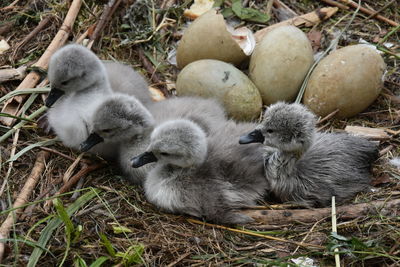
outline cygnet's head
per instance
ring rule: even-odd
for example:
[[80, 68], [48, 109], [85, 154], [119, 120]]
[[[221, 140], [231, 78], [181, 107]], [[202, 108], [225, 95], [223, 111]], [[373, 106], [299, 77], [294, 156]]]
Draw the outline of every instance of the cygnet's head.
[[316, 119], [314, 114], [301, 104], [288, 104], [283, 102], [279, 102], [270, 106], [266, 109], [262, 123], [256, 127], [254, 131], [241, 137], [239, 141], [240, 144], [257, 143], [255, 142], [263, 143], [268, 146], [276, 148], [282, 151], [291, 152], [301, 152], [307, 150], [311, 144], [315, 130]]
[[128, 142], [133, 139], [139, 139], [144, 135], [150, 133], [154, 126], [154, 119], [150, 112], [133, 96], [121, 95], [114, 95], [100, 104], [94, 113], [92, 120], [89, 126], [90, 136], [81, 144], [80, 149], [83, 151], [87, 151], [95, 145], [102, 142]]
[[145, 153], [131, 159], [132, 167], [137, 168], [151, 162], [159, 161], [162, 164], [168, 164], [184, 168], [188, 168], [193, 166], [197, 166], [203, 163], [207, 155], [207, 144], [206, 135], [202, 129], [196, 124], [188, 120], [180, 119], [182, 120], [174, 120], [166, 122], [155, 128], [151, 135], [150, 144]]
[[107, 78], [104, 66], [96, 55], [90, 50], [83, 46], [75, 44], [71, 44], [63, 47], [54, 53], [50, 60], [48, 71], [48, 76], [51, 86], [51, 90], [46, 101], [46, 106], [50, 107], [61, 97], [65, 94], [70, 94], [91, 87], [97, 83], [102, 82]]

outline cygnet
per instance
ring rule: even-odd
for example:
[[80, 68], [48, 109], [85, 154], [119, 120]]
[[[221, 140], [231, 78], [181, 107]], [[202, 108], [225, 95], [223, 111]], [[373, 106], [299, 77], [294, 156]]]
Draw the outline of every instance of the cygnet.
[[166, 211], [174, 213], [186, 214], [201, 218], [218, 223], [231, 224], [243, 224], [253, 221], [249, 216], [238, 213], [238, 209], [256, 204], [256, 200], [262, 200], [266, 187], [266, 181], [263, 174], [262, 152], [254, 158], [254, 148], [246, 156], [247, 151], [238, 146], [234, 138], [240, 137], [234, 122], [228, 122], [223, 129], [227, 131], [217, 132], [207, 137], [205, 132], [196, 123], [181, 119], [168, 121], [155, 128], [150, 137], [150, 144], [144, 153], [132, 159], [132, 167], [137, 168], [155, 161], [156, 165], [147, 175], [144, 186], [146, 197], [149, 202]]
[[[138, 94], [146, 102], [150, 96], [144, 81], [138, 74], [128, 67], [118, 63], [107, 63], [104, 65], [93, 52], [83, 46], [73, 44], [65, 46], [57, 51], [50, 60], [48, 76], [51, 84], [51, 90], [46, 101], [46, 106], [51, 107], [47, 114], [49, 125], [65, 145], [69, 147], [76, 148], [89, 136], [88, 123], [91, 119], [93, 112], [98, 105], [113, 93], [109, 82], [107, 70], [111, 76], [111, 82], [115, 91], [119, 91], [128, 92], [128, 87], [133, 88], [130, 94]], [[103, 156], [109, 156], [109, 150], [100, 145], [93, 151]], [[125, 77], [125, 75], [130, 75], [130, 77]], [[103, 151], [108, 151], [104, 155]]]
[[104, 101], [96, 110], [92, 119], [89, 123], [90, 134], [88, 138], [81, 146], [81, 150], [85, 151], [95, 146], [100, 143], [114, 148], [114, 151], [118, 151], [118, 155], [117, 159], [121, 169], [129, 181], [135, 184], [142, 184], [147, 171], [152, 165], [147, 166], [141, 169], [135, 169], [131, 168], [130, 159], [134, 156], [143, 152], [148, 144], [150, 135], [155, 125], [169, 119], [180, 118], [187, 118], [200, 124], [204, 131], [209, 132], [215, 127], [218, 127], [226, 120], [225, 113], [222, 107], [216, 100], [191, 97], [187, 97], [173, 98], [158, 102], [150, 106], [151, 113], [138, 101], [132, 96], [128, 97], [120, 94], [115, 95]]
[[316, 119], [313, 113], [300, 104], [290, 104], [279, 102], [268, 107], [264, 115], [264, 119], [253, 132], [241, 137], [239, 143], [244, 144], [256, 142], [263, 143], [265, 147], [264, 161], [265, 167], [265, 173], [270, 189], [280, 200], [292, 202], [308, 207], [324, 207], [330, 205], [332, 196], [336, 196], [336, 201], [340, 203], [353, 197], [359, 192], [364, 191], [369, 188], [371, 163], [377, 159], [377, 146], [363, 138], [341, 133], [316, 133]]

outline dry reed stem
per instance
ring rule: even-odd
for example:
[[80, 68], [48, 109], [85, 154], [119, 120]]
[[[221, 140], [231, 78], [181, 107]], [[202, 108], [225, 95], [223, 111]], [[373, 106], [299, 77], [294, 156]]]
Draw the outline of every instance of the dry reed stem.
[[328, 18], [334, 15], [338, 10], [337, 6], [333, 8], [331, 7], [327, 7], [319, 9], [312, 12], [289, 19], [272, 25], [258, 31], [254, 35], [257, 43], [261, 41], [265, 34], [273, 29], [277, 28], [277, 27], [289, 25], [298, 26], [304, 25], [309, 27], [315, 25]]
[[[83, 0], [73, 0], [69, 10], [61, 27], [52, 41], [43, 54], [39, 59], [33, 66], [44, 69], [47, 69], [50, 58], [56, 50], [62, 46], [66, 41], [68, 37], [80, 9]], [[4, 105], [1, 112], [7, 113], [12, 115], [16, 115], [22, 103], [26, 97], [26, 95], [18, 95], [8, 100]], [[15, 90], [19, 90], [23, 89], [32, 88], [36, 86], [40, 79], [40, 74], [32, 70], [25, 78], [21, 83]], [[6, 117], [0, 117], [0, 122], [10, 127], [15, 121], [15, 119]]]
[[[287, 224], [295, 222], [309, 223], [314, 222], [329, 216], [331, 212], [331, 208], [317, 208], [313, 209], [303, 209], [281, 210], [246, 210], [241, 212], [247, 215], [258, 221], [268, 225], [272, 225]], [[342, 220], [347, 220], [369, 215], [376, 214], [376, 210], [388, 211], [400, 208], [400, 199], [396, 199], [389, 201], [372, 201], [368, 203], [363, 203], [340, 206], [337, 208], [337, 212]]]
[[325, 247], [313, 244], [299, 242], [290, 240], [286, 240], [284, 239], [266, 235], [256, 233], [238, 229], [227, 227], [225, 226], [208, 223], [193, 219], [186, 219], [190, 222], [193, 223], [212, 227], [216, 228], [230, 231], [244, 234], [263, 238], [282, 242], [294, 244], [303, 247], [307, 247], [305, 248], [311, 247], [321, 249]]
[[[39, 180], [45, 168], [45, 160], [49, 157], [50, 153], [45, 151], [42, 151], [37, 154], [37, 158], [35, 163], [29, 176], [25, 184], [14, 203], [12, 208], [16, 208], [22, 206], [27, 203], [32, 192]], [[15, 212], [10, 212], [5, 220], [2, 224], [0, 228], [0, 239], [8, 238], [8, 236], [13, 224], [17, 221], [21, 211]], [[5, 243], [0, 242], [0, 264], [4, 255]]]
[[22, 66], [16, 69], [13, 68], [9, 69], [0, 69], [0, 84], [6, 81], [19, 80], [23, 79], [26, 75], [26, 66]]

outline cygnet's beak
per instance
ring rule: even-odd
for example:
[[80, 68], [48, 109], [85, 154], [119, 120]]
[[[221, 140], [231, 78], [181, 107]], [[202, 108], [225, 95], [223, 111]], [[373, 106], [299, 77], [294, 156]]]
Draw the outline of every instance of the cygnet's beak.
[[259, 143], [263, 143], [265, 139], [263, 135], [260, 130], [255, 130], [246, 135], [241, 136], [239, 140], [239, 144]]
[[50, 108], [65, 92], [61, 90], [56, 88], [52, 88], [50, 91], [48, 96], [45, 102], [46, 107]]
[[157, 160], [157, 159], [153, 153], [151, 152], [145, 152], [131, 159], [131, 166], [134, 168], [138, 168], [149, 163], [158, 161]]
[[103, 142], [104, 140], [103, 138], [96, 133], [93, 133], [89, 135], [89, 136], [85, 141], [80, 144], [80, 149], [82, 152], [86, 152], [87, 151], [97, 144]]

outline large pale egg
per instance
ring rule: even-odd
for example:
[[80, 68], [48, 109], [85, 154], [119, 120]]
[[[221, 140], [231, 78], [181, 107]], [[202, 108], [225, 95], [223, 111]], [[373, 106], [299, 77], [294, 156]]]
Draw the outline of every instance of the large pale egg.
[[347, 118], [355, 115], [367, 108], [380, 94], [383, 82], [383, 77], [386, 67], [382, 58], [374, 48], [362, 44], [349, 46], [336, 50], [320, 61], [314, 70], [309, 80], [303, 99], [303, 103], [319, 116], [325, 116], [338, 109], [340, 109], [335, 116], [339, 118]]
[[216, 98], [222, 103], [229, 117], [242, 121], [249, 120], [253, 120], [259, 117], [261, 111], [262, 105], [261, 97], [258, 90], [248, 77], [243, 73], [232, 65], [218, 60], [200, 60], [191, 63], [184, 68], [177, 77], [176, 88], [178, 96], [196, 96], [208, 98]]
[[255, 43], [254, 37], [250, 30], [246, 29], [248, 31], [244, 36], [241, 32], [237, 33], [228, 28], [223, 17], [220, 13], [218, 15], [214, 9], [205, 13], [196, 19], [185, 31], [177, 49], [177, 64], [179, 68], [183, 68], [188, 64], [197, 60], [204, 59], [214, 59], [219, 60], [237, 65], [239, 64], [250, 55], [253, 50]]
[[303, 81], [309, 69], [313, 63], [313, 53], [311, 45], [306, 35], [300, 30], [293, 26], [281, 26], [267, 33], [260, 42], [257, 44], [251, 57], [249, 71], [250, 78], [260, 91], [264, 104], [268, 105], [280, 101], [293, 101], [296, 97]]

